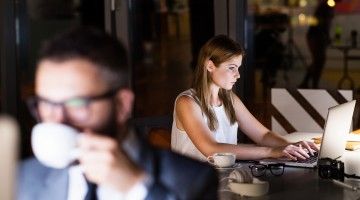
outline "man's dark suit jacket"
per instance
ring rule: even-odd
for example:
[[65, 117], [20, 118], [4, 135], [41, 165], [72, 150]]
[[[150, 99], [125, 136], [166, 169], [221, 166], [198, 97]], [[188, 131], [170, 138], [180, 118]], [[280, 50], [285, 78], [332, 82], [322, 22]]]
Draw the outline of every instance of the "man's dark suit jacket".
[[[162, 200], [163, 199], [182, 199], [186, 200], [197, 199], [218, 199], [218, 179], [216, 170], [206, 164], [191, 159], [166, 150], [162, 150], [156, 149], [147, 145], [142, 145], [140, 156], [141, 160], [138, 163], [146, 172], [152, 176], [153, 182], [149, 187], [146, 199]], [[68, 169], [55, 169], [46, 167], [34, 158], [22, 162], [19, 170], [18, 181], [17, 199], [22, 200], [67, 200], [68, 188]]]

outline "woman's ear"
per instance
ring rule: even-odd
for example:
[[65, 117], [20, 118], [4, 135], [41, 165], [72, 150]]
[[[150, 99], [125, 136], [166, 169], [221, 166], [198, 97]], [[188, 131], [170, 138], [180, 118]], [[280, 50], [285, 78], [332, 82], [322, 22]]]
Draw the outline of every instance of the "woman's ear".
[[127, 122], [127, 121], [131, 116], [133, 107], [134, 99], [134, 93], [129, 89], [121, 89], [117, 91], [116, 96], [117, 122], [120, 124], [123, 124]]
[[209, 60], [207, 61], [206, 62], [206, 67], [209, 72], [212, 72], [216, 67], [214, 63], [212, 62], [214, 61]]

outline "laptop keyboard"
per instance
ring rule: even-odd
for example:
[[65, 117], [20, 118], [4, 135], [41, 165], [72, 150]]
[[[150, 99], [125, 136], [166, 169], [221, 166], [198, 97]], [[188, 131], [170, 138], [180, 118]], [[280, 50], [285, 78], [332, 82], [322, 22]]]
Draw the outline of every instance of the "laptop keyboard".
[[314, 152], [314, 153], [313, 157], [311, 154], [310, 157], [304, 160], [299, 160], [293, 162], [300, 163], [313, 163], [317, 161], [318, 157], [318, 152]]

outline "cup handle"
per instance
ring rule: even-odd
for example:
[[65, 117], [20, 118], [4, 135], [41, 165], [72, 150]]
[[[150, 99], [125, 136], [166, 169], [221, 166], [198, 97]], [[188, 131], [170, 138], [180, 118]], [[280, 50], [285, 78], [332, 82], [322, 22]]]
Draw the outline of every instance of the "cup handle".
[[207, 162], [213, 165], [215, 165], [214, 161], [213, 156], [208, 156], [207, 158]]

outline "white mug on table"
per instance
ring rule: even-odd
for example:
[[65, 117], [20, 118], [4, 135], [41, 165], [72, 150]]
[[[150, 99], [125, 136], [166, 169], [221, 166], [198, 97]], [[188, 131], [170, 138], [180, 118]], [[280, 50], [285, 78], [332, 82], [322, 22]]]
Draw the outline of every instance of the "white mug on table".
[[212, 155], [207, 157], [207, 159], [209, 163], [218, 167], [230, 167], [234, 165], [235, 164], [236, 156], [235, 154], [231, 153], [216, 153]]

